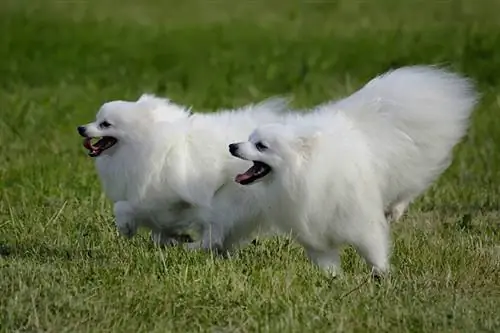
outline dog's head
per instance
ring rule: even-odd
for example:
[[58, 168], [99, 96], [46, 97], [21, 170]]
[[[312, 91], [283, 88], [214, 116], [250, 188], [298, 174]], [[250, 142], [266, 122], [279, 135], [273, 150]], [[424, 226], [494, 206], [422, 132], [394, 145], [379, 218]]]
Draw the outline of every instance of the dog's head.
[[124, 101], [114, 101], [103, 104], [97, 114], [95, 122], [77, 127], [78, 132], [84, 139], [84, 146], [89, 152], [89, 156], [93, 157], [97, 157], [104, 153], [111, 154], [121, 145], [127, 143], [135, 142], [144, 138], [151, 129], [154, 124], [160, 122], [173, 122], [177, 120], [189, 117], [190, 111], [170, 102], [169, 100], [145, 94], [141, 96], [136, 102]]
[[253, 131], [247, 142], [235, 143], [229, 145], [229, 150], [232, 155], [241, 159], [253, 162], [253, 166], [244, 173], [236, 176], [235, 181], [243, 185], [251, 184], [264, 179], [295, 165], [308, 157], [314, 143], [319, 134], [319, 132], [311, 128], [301, 128], [279, 124], [268, 124], [260, 127]]

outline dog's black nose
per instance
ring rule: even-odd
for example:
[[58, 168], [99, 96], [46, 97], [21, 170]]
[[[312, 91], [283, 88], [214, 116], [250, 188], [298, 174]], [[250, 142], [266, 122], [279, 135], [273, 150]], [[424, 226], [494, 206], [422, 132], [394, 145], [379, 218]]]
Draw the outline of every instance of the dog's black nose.
[[78, 126], [77, 129], [79, 134], [84, 137], [86, 136], [85, 131], [86, 133], [86, 127], [82, 126]]
[[229, 145], [229, 151], [233, 156], [237, 156], [235, 155], [238, 149], [238, 144], [237, 144], [234, 143]]

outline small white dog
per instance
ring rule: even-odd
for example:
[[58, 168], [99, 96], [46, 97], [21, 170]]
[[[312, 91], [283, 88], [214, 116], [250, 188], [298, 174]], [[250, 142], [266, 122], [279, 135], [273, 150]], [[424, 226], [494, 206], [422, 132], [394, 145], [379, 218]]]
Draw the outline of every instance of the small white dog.
[[250, 136], [248, 142], [231, 144], [229, 148], [232, 155], [255, 163], [248, 171], [235, 177], [238, 183], [245, 185], [260, 181], [266, 192], [262, 198], [267, 204], [269, 216], [285, 232], [291, 232], [304, 247], [311, 261], [334, 275], [340, 272], [339, 248], [345, 244], [353, 245], [371, 267], [374, 275], [384, 274], [389, 268], [390, 245], [388, 219], [398, 219], [412, 200], [425, 191], [451, 163], [452, 149], [466, 133], [470, 117], [476, 102], [476, 94], [471, 83], [466, 79], [435, 67], [413, 66], [391, 71], [372, 80], [361, 89], [345, 99], [320, 106], [310, 114], [289, 116], [285, 121], [258, 126]]
[[114, 101], [106, 103], [101, 107], [94, 122], [78, 127], [78, 131], [84, 138], [84, 145], [89, 151], [89, 155], [96, 158], [96, 167], [106, 195], [113, 202], [117, 228], [123, 236], [132, 237], [140, 226], [151, 229], [153, 241], [161, 245], [174, 244], [177, 237], [194, 228], [201, 234], [201, 241], [188, 244], [188, 248], [219, 249], [228, 250], [247, 239], [260, 228], [265, 229], [265, 224], [255, 191], [240, 186], [233, 181], [234, 174], [252, 163], [235, 159], [227, 153], [227, 144], [239, 140], [244, 140], [252, 129], [261, 124], [277, 121], [287, 106], [286, 99], [271, 99], [259, 104], [245, 107], [237, 110], [203, 114], [192, 114], [189, 109], [175, 104], [166, 99], [145, 94], [136, 101]]

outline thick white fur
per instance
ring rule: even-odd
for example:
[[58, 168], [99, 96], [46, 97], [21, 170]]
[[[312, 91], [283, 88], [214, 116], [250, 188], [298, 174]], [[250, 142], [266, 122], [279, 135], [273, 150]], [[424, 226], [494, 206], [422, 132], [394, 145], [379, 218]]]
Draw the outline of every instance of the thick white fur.
[[[130, 237], [136, 233], [138, 227], [151, 228], [153, 241], [159, 244], [167, 244], [174, 241], [172, 236], [194, 228], [201, 232], [201, 238], [199, 242], [189, 244], [189, 248], [229, 249], [243, 241], [260, 227], [266, 228], [255, 190], [239, 186], [233, 182], [234, 174], [252, 163], [235, 159], [227, 153], [227, 144], [239, 140], [244, 140], [252, 129], [261, 124], [277, 121], [281, 111], [286, 110], [286, 101], [281, 99], [271, 99], [259, 104], [245, 107], [237, 110], [203, 114], [199, 113], [192, 114], [188, 109], [152, 95], [143, 95], [137, 102], [114, 101], [104, 104], [97, 114], [95, 122], [85, 125], [86, 135], [91, 137], [112, 136], [119, 140], [115, 146], [103, 152], [96, 160], [97, 170], [105, 192], [114, 205], [116, 224], [121, 234]], [[108, 129], [99, 126], [104, 120], [112, 124]]]
[[[405, 210], [409, 203], [429, 187], [450, 164], [453, 148], [466, 133], [470, 116], [477, 100], [472, 84], [466, 79], [435, 67], [413, 66], [391, 71], [372, 80], [361, 89], [345, 99], [323, 105], [307, 115], [292, 115], [282, 123], [261, 125], [251, 134], [248, 142], [238, 144], [236, 156], [244, 159], [264, 162], [272, 167], [272, 171], [254, 187], [264, 186], [266, 195], [261, 198], [268, 204], [267, 212], [284, 232], [291, 232], [305, 248], [310, 259], [322, 268], [334, 274], [338, 273], [340, 268], [339, 248], [345, 244], [353, 245], [376, 273], [385, 273], [389, 268], [390, 244], [388, 218], [398, 219]], [[260, 151], [254, 146], [258, 141], [269, 148]]]

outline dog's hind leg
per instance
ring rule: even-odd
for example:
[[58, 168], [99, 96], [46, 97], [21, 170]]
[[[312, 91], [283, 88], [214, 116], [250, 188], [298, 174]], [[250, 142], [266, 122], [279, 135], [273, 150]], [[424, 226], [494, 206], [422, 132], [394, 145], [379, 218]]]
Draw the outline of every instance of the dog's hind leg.
[[353, 240], [352, 244], [356, 249], [360, 255], [364, 258], [368, 265], [372, 267], [372, 275], [377, 278], [381, 277], [389, 271], [390, 264], [389, 260], [390, 254], [390, 243], [389, 226], [382, 211], [376, 217], [372, 216], [370, 220], [363, 225], [363, 227]]
[[321, 251], [306, 247], [306, 252], [309, 259], [320, 268], [333, 277], [337, 277], [342, 273], [341, 264], [340, 254], [338, 248], [334, 248], [326, 251]]
[[389, 206], [385, 211], [385, 216], [387, 221], [390, 222], [394, 222], [400, 219], [406, 211], [409, 205], [410, 201], [411, 200], [402, 200], [398, 202]]

